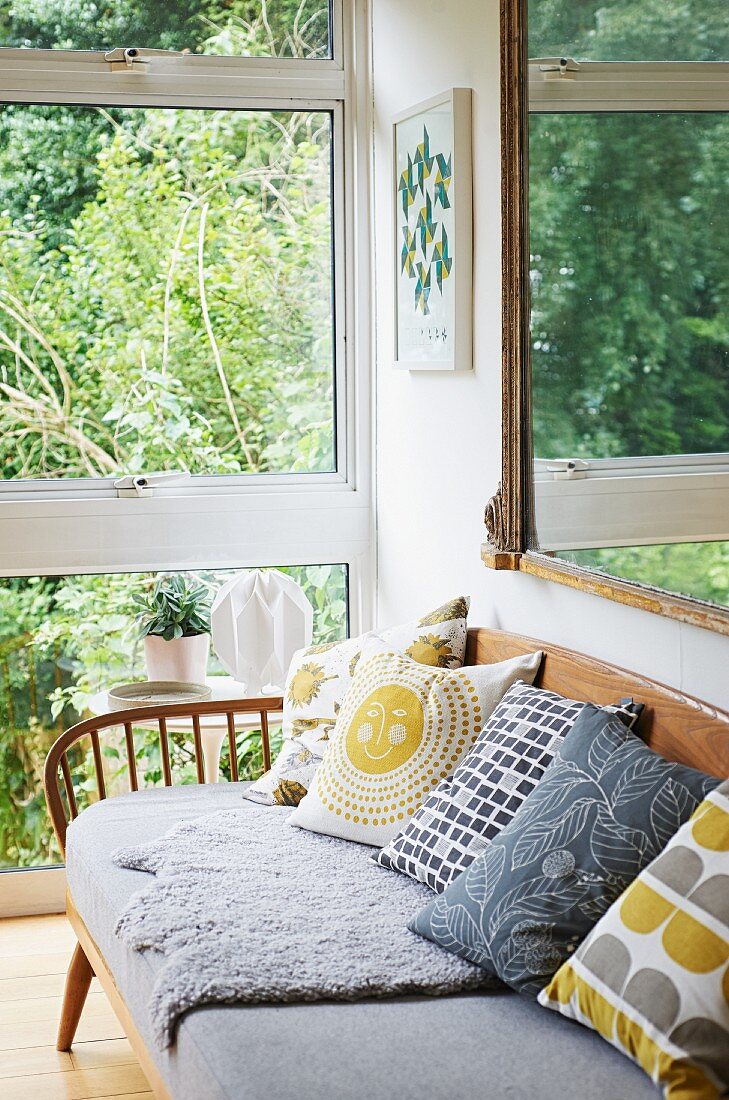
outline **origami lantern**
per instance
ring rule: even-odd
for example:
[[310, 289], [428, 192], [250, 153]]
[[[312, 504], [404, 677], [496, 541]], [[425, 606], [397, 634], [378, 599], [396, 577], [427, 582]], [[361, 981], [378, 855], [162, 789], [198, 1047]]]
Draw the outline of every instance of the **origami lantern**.
[[248, 694], [257, 695], [267, 686], [282, 691], [290, 662], [295, 651], [310, 644], [312, 635], [313, 610], [299, 583], [277, 570], [251, 570], [236, 575], [223, 585], [214, 599], [211, 614], [211, 630], [213, 647], [225, 669], [238, 681], [244, 683]]

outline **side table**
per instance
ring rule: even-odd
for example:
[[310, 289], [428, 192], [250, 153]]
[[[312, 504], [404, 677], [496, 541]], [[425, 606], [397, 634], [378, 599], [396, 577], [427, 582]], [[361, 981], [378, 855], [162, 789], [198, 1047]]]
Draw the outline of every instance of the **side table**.
[[[227, 724], [224, 716], [213, 715], [200, 717], [200, 728], [203, 756], [205, 783], [219, 783], [220, 771], [220, 756], [223, 743], [227, 736]], [[220, 675], [208, 677], [205, 682], [212, 690], [211, 700], [224, 700], [246, 698], [245, 686], [229, 676]], [[92, 716], [109, 712], [107, 691], [103, 690], [92, 696], [87, 705], [87, 709]], [[250, 715], [244, 714], [236, 716], [236, 728], [243, 730], [257, 729], [261, 723], [259, 717], [256, 713]], [[167, 727], [169, 732], [186, 733], [192, 734], [192, 721], [188, 719], [168, 719]], [[156, 718], [147, 725], [142, 721], [135, 721], [135, 727], [142, 729], [158, 729]]]

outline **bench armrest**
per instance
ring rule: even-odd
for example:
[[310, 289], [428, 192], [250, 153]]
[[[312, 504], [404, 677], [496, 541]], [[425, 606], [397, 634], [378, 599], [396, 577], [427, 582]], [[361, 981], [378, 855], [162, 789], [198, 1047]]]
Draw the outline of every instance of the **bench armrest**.
[[204, 782], [200, 721], [203, 716], [225, 717], [228, 731], [232, 780], [238, 781], [235, 729], [235, 715], [256, 714], [260, 715], [264, 765], [267, 770], [270, 766], [270, 747], [267, 715], [283, 711], [283, 698], [273, 697], [227, 700], [208, 700], [197, 703], [180, 703], [141, 707], [98, 715], [75, 724], [59, 736], [52, 746], [45, 761], [44, 786], [48, 808], [61, 851], [65, 856], [65, 841], [68, 824], [79, 815], [67, 752], [85, 737], [90, 740], [99, 799], [104, 799], [106, 794], [100, 738], [100, 732], [123, 726], [129, 778], [129, 790], [138, 791], [138, 782], [133, 735], [134, 723], [156, 723], [158, 730], [164, 785], [172, 786], [170, 751], [167, 721], [171, 719], [190, 719], [192, 728], [198, 784]]

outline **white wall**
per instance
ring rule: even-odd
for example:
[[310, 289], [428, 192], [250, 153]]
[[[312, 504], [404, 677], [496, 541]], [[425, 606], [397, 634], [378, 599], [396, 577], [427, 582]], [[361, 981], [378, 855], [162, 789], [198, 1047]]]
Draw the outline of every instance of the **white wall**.
[[[500, 467], [499, 0], [372, 0], [375, 140], [375, 217], [377, 370], [378, 620], [381, 625], [409, 618], [461, 591], [472, 595], [472, 624], [499, 626], [565, 644], [651, 676], [729, 709], [729, 639], [520, 574], [494, 573], [480, 563], [479, 548], [484, 536], [482, 509], [498, 483]], [[391, 118], [395, 113], [452, 85], [474, 88], [475, 270], [475, 370], [472, 375], [420, 374], [392, 370], [392, 280]]]

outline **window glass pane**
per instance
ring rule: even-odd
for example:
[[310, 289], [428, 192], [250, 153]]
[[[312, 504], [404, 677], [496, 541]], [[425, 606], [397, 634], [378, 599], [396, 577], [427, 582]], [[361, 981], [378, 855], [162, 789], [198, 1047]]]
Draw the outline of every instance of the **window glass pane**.
[[[0, 580], [0, 869], [46, 865], [58, 861], [58, 852], [47, 815], [42, 786], [43, 765], [46, 753], [60, 731], [79, 720], [94, 696], [115, 684], [146, 679], [143, 645], [135, 632], [133, 595], [145, 590], [153, 578], [148, 573], [53, 578], [15, 578]], [[314, 608], [314, 642], [322, 644], [342, 639], [348, 634], [348, 579], [345, 565], [284, 567], [302, 586]], [[141, 784], [160, 782], [160, 761], [154, 733], [142, 729], [135, 733]], [[259, 734], [238, 732], [238, 752], [240, 779], [256, 777], [262, 766]], [[196, 773], [190, 754], [190, 737], [175, 735], [174, 766], [176, 782], [192, 781]], [[106, 756], [105, 773], [114, 788], [128, 790], [126, 769], [121, 756], [116, 757], [112, 739]], [[93, 785], [81, 786], [90, 775], [84, 751], [73, 760], [77, 797], [83, 802], [95, 796]], [[234, 573], [233, 569], [194, 573], [215, 590]], [[225, 674], [212, 650], [208, 665], [208, 676]], [[222, 774], [230, 778], [228, 755], [223, 747]], [[272, 729], [272, 752], [277, 750], [281, 735]]]
[[729, 542], [705, 542], [561, 552], [559, 557], [591, 569], [598, 569], [621, 579], [644, 583], [725, 606], [729, 606]]
[[530, 188], [533, 396], [535, 454], [542, 458], [636, 456], [729, 451], [729, 207], [725, 188], [729, 172], [729, 114], [556, 114], [530, 117]]
[[568, 56], [593, 60], [652, 61], [713, 61], [729, 59], [729, 23], [726, 0], [529, 0], [529, 57]]
[[0, 45], [7, 47], [84, 50], [100, 50], [133, 46], [205, 54], [317, 58], [330, 56], [330, 5], [328, 0], [150, 0], [117, 0], [113, 3], [91, 3], [87, 0], [1, 0], [0, 5]]
[[334, 425], [331, 116], [328, 112], [233, 111], [9, 105], [0, 109], [0, 455], [4, 478], [94, 477], [146, 469], [185, 468], [198, 475], [334, 470]]

